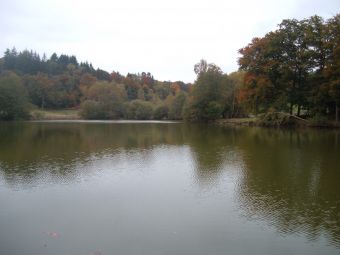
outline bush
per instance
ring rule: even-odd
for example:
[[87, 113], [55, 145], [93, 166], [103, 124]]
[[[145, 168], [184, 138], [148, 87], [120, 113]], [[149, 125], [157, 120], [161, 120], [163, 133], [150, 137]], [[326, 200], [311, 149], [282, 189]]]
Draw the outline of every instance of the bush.
[[211, 101], [204, 106], [191, 104], [186, 106], [184, 109], [184, 118], [189, 121], [210, 121], [215, 120], [221, 117], [223, 109], [222, 105], [219, 103], [215, 101]]
[[140, 100], [135, 100], [128, 103], [124, 104], [124, 117], [127, 119], [146, 120], [148, 120], [152, 118], [153, 110], [152, 105], [151, 103]]
[[107, 114], [100, 103], [93, 100], [85, 100], [81, 105], [80, 112], [80, 116], [81, 116], [85, 119], [107, 119]]
[[200, 120], [199, 117], [198, 109], [191, 104], [189, 103], [188, 103], [184, 105], [183, 112], [183, 118], [187, 121], [198, 121]]
[[45, 119], [45, 113], [38, 111], [33, 111], [31, 114], [30, 119], [33, 120], [41, 120]]
[[316, 114], [316, 115], [312, 117], [309, 121], [310, 121], [310, 125], [312, 126], [319, 127], [323, 127], [330, 126], [330, 122], [328, 118], [326, 116], [318, 114]]
[[22, 84], [21, 78], [15, 74], [11, 72], [5, 72], [0, 77], [0, 120], [12, 120], [25, 119], [29, 118], [29, 114], [28, 110], [29, 106], [27, 92]]
[[81, 105], [80, 112], [80, 116], [81, 116], [85, 119], [118, 119], [122, 117], [122, 109], [121, 105], [113, 102], [108, 103], [93, 101], [95, 100], [85, 100]]
[[168, 116], [169, 110], [167, 106], [161, 105], [163, 106], [158, 106], [155, 110], [153, 114], [154, 119], [160, 120], [167, 119], [168, 119]]
[[183, 93], [181, 93], [176, 96], [171, 105], [169, 112], [169, 118], [174, 120], [183, 119], [183, 108], [185, 104], [186, 100], [186, 95]]
[[208, 120], [206, 121], [215, 120], [221, 117], [221, 116], [223, 109], [222, 105], [215, 101], [212, 101], [211, 103], [210, 101], [204, 109], [203, 112], [203, 120]]
[[118, 84], [105, 82], [101, 81], [102, 82], [97, 82], [87, 90], [86, 95], [87, 100], [81, 104], [81, 109], [80, 114], [83, 118], [88, 119], [119, 119], [123, 117], [123, 100], [126, 99], [126, 94], [124, 88]]

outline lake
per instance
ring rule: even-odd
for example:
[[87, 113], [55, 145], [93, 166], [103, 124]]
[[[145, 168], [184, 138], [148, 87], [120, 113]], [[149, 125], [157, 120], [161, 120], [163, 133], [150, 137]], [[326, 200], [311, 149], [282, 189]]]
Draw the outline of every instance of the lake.
[[61, 121], [57, 122], [24, 122], [0, 123], [0, 254], [7, 255], [90, 255], [136, 255], [188, 254], [192, 255], [263, 254], [340, 254], [340, 132], [336, 130], [281, 130], [257, 128], [225, 127], [197, 124], [142, 122]]

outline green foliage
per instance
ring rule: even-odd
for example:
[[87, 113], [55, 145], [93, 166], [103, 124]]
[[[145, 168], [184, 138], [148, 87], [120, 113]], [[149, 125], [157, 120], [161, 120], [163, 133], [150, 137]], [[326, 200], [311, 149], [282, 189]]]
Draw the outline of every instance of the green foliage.
[[85, 119], [93, 119], [91, 120], [100, 119], [108, 119], [108, 114], [105, 110], [104, 104], [93, 100], [85, 100], [81, 105], [80, 111], [80, 115]]
[[[42, 110], [73, 108], [81, 108], [83, 118], [96, 118], [115, 119], [123, 117], [123, 112], [127, 113], [132, 112], [130, 118], [135, 119], [139, 118], [148, 119], [152, 118], [152, 114], [150, 114], [150, 106], [168, 104], [164, 102], [170, 94], [175, 96], [182, 91], [189, 91], [190, 85], [179, 81], [173, 83], [167, 81], [163, 82], [155, 80], [152, 74], [148, 72], [144, 72], [135, 74], [128, 73], [125, 77], [118, 72], [109, 73], [104, 70], [98, 68], [94, 69], [91, 63], [85, 62], [79, 63], [76, 57], [63, 54], [59, 56], [54, 52], [48, 59], [45, 55], [41, 58], [36, 52], [25, 50], [21, 52], [14, 49], [7, 49], [3, 58], [0, 58], [0, 70], [9, 70], [14, 72], [22, 78], [24, 86], [28, 92], [29, 98], [32, 104], [38, 107]], [[126, 101], [133, 101], [137, 99], [150, 102], [152, 104], [142, 104], [141, 110], [136, 109], [135, 103], [129, 104], [125, 104]], [[160, 109], [156, 112], [159, 117], [165, 114], [165, 109]], [[174, 118], [181, 118], [180, 114], [176, 113]], [[122, 109], [125, 105], [130, 109]], [[92, 109], [95, 113], [89, 113]]]
[[7, 72], [0, 75], [0, 120], [12, 120], [25, 119], [29, 117], [28, 110], [28, 103], [27, 92], [22, 84], [22, 80], [19, 76], [11, 72]]
[[156, 107], [153, 114], [153, 118], [157, 120], [161, 120], [168, 119], [169, 112], [169, 108], [165, 105], [161, 105], [157, 107]]
[[293, 115], [293, 110], [297, 108], [297, 116], [303, 110], [310, 115], [320, 114], [334, 114], [340, 95], [339, 89], [340, 73], [340, 15], [338, 14], [325, 22], [320, 16], [313, 16], [308, 19], [300, 20], [283, 20], [276, 31], [268, 33], [262, 38], [254, 38], [250, 44], [239, 51], [242, 56], [239, 60], [240, 69], [245, 71], [244, 86], [241, 93], [244, 101], [253, 112], [265, 112], [272, 107], [278, 111], [288, 111]]
[[88, 119], [120, 119], [123, 115], [123, 102], [126, 97], [126, 94], [124, 88], [118, 84], [101, 81], [96, 83], [90, 87], [86, 94], [86, 100], [81, 105], [81, 109], [80, 113], [83, 118]]
[[169, 119], [178, 120], [183, 119], [183, 111], [184, 107], [187, 97], [185, 93], [182, 92], [175, 96], [175, 97], [172, 101], [169, 112]]
[[224, 79], [226, 79], [227, 87], [227, 96], [223, 111], [223, 117], [227, 117], [231, 118], [238, 117], [243, 117], [247, 115], [246, 112], [246, 105], [243, 100], [241, 92], [242, 91], [244, 78], [245, 73], [242, 71], [237, 71], [224, 76]]
[[169, 84], [165, 83], [163, 83], [157, 82], [155, 86], [154, 87], [155, 92], [161, 100], [165, 100], [170, 93], [170, 88]]
[[330, 126], [330, 122], [328, 118], [327, 117], [327, 116], [326, 116], [318, 113], [314, 115], [309, 121], [310, 121], [310, 125], [316, 127], [323, 127]]
[[31, 114], [30, 118], [32, 119], [30, 120], [41, 120], [45, 119], [45, 114], [39, 111], [33, 111]]
[[140, 100], [135, 100], [124, 104], [124, 117], [127, 119], [146, 120], [148, 120], [152, 118], [153, 110], [152, 105], [151, 103]]
[[198, 75], [198, 76], [193, 88], [188, 105], [185, 109], [185, 119], [193, 121], [209, 121], [221, 117], [223, 107], [221, 106], [225, 103], [227, 87], [220, 68], [213, 64], [207, 64], [206, 60], [201, 60], [201, 62], [195, 65], [195, 71]]
[[136, 102], [134, 102], [136, 106], [135, 114], [135, 119], [142, 120], [147, 120], [152, 118], [153, 108], [151, 103], [143, 102], [141, 101], [136, 105]]
[[[245, 117], [248, 113], [287, 112], [309, 116], [323, 115], [339, 117], [340, 93], [340, 13], [326, 21], [316, 15], [304, 20], [287, 19], [282, 21], [277, 30], [270, 32], [261, 38], [255, 38], [245, 47], [239, 51], [241, 55], [239, 61], [240, 71], [226, 75], [216, 65], [202, 60], [193, 67], [197, 77], [194, 85], [178, 81], [156, 81], [150, 72], [122, 75], [118, 72], [109, 73], [99, 68], [94, 69], [90, 62], [79, 63], [74, 56], [52, 54], [49, 59], [45, 55], [41, 58], [36, 52], [26, 50], [19, 52], [15, 48], [6, 50], [3, 58], [0, 58], [0, 71], [14, 71], [22, 79], [31, 103], [42, 109], [73, 108], [80, 107], [82, 118], [97, 119], [184, 119], [191, 121], [209, 121], [221, 118]], [[9, 102], [5, 93], [12, 94], [3, 88], [2, 98]], [[21, 84], [16, 78], [12, 78], [12, 83]], [[10, 117], [6, 110], [6, 118], [18, 118], [19, 115]], [[2, 118], [5, 118], [5, 113], [2, 109]]]
[[46, 107], [46, 103], [48, 105], [53, 105], [53, 103], [50, 97], [51, 92], [52, 82], [48, 77], [46, 74], [38, 73], [40, 74], [34, 75], [28, 75], [24, 76], [24, 83], [29, 95], [30, 100], [31, 98], [31, 103], [35, 105], [40, 106], [42, 109]]
[[220, 118], [223, 110], [223, 108], [221, 104], [215, 101], [210, 101], [212, 102], [209, 102], [203, 112], [203, 119], [208, 120], [214, 120]]

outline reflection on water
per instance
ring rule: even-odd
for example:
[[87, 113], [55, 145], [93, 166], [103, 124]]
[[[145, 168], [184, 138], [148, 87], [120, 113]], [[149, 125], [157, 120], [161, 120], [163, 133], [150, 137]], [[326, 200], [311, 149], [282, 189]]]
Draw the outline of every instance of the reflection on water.
[[[330, 130], [302, 130], [298, 131], [249, 128], [225, 128], [202, 125], [187, 125], [179, 123], [167, 123], [47, 122], [27, 122], [23, 123], [0, 123], [0, 202], [9, 206], [0, 211], [0, 239], [6, 240], [7, 251], [19, 252], [21, 248], [12, 248], [10, 236], [22, 231], [19, 226], [9, 225], [5, 221], [16, 220], [26, 213], [32, 213], [43, 219], [41, 225], [24, 222], [27, 228], [42, 230], [49, 222], [54, 210], [71, 210], [71, 214], [83, 215], [84, 218], [63, 213], [54, 219], [55, 225], [68, 230], [63, 218], [72, 217], [75, 230], [85, 224], [101, 232], [97, 242], [109, 252], [120, 254], [132, 254], [137, 246], [140, 254], [225, 254], [227, 249], [234, 254], [250, 253], [257, 254], [285, 254], [286, 247], [295, 247], [297, 254], [316, 254], [321, 251], [325, 254], [336, 254], [340, 246], [340, 156], [339, 132]], [[75, 254], [90, 254], [77, 246], [77, 237], [71, 236]], [[85, 211], [79, 212], [89, 197], [96, 201], [95, 209], [86, 207]], [[110, 216], [118, 216], [111, 229], [106, 228]], [[56, 254], [64, 251], [55, 247], [47, 253]], [[43, 195], [44, 192], [57, 199], [53, 202]], [[177, 228], [170, 231], [170, 237], [162, 232], [168, 228]], [[144, 235], [135, 234], [136, 229], [145, 231]], [[37, 208], [44, 207], [46, 212], [26, 208]], [[45, 250], [34, 250], [35, 254], [44, 254]], [[127, 245], [127, 241], [135, 243], [136, 247]], [[69, 198], [77, 199], [77, 207]], [[22, 212], [13, 212], [18, 206]], [[91, 238], [83, 233], [82, 239]], [[114, 241], [105, 234], [115, 236]], [[273, 230], [276, 235], [275, 239], [266, 240], [273, 237]], [[63, 242], [63, 250], [68, 244]], [[96, 222], [92, 222], [93, 217], [97, 218]], [[243, 242], [250, 243], [248, 248]], [[313, 248], [314, 243], [320, 250]], [[113, 249], [112, 242], [117, 242]], [[39, 239], [33, 235], [32, 240]]]
[[98, 122], [86, 124], [81, 122], [77, 123], [62, 123], [34, 122], [32, 123], [7, 123], [0, 127], [0, 160], [1, 168], [8, 183], [16, 184], [20, 180], [25, 183], [33, 183], [35, 178], [39, 180], [41, 174], [48, 174], [52, 177], [65, 180], [72, 179], [81, 173], [83, 164], [91, 164], [95, 161], [106, 156], [113, 156], [120, 153], [127, 154], [137, 152], [145, 156], [142, 160], [148, 160], [148, 150], [151, 150], [153, 146], [164, 144], [181, 143], [181, 133], [178, 133], [176, 128], [169, 130], [168, 125], [146, 124], [123, 124], [111, 125], [110, 123], [98, 124]]
[[239, 201], [242, 208], [250, 218], [259, 217], [275, 226], [278, 231], [284, 233], [305, 233], [311, 241], [315, 240], [325, 231], [331, 243], [340, 247], [340, 179], [338, 133], [317, 131], [285, 132], [268, 130], [264, 132], [258, 132], [247, 137], [243, 143], [245, 154], [244, 161], [245, 167], [237, 191]]

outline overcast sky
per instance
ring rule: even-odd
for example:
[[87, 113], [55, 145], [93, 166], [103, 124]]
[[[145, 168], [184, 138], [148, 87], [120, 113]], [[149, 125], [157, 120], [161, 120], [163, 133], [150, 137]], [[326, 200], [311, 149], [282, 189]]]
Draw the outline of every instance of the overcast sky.
[[340, 0], [237, 0], [233, 1], [221, 0], [166, 0], [114, 0], [110, 1], [100, 0], [1, 0], [0, 17], [0, 50], [2, 55], [6, 48], [11, 48], [15, 46], [18, 50], [31, 49], [35, 50], [40, 54], [46, 53], [48, 57], [55, 51], [58, 55], [63, 54], [76, 55], [79, 61], [88, 61], [93, 63], [94, 67], [99, 67], [110, 72], [114, 70], [123, 73], [149, 71], [159, 80], [182, 80], [188, 82], [194, 81], [195, 77], [193, 66], [202, 58], [214, 63], [221, 67], [223, 71], [228, 73], [237, 70], [238, 49], [248, 44], [253, 37], [261, 36], [274, 29], [284, 18], [305, 18], [316, 14], [328, 19], [340, 11]]

